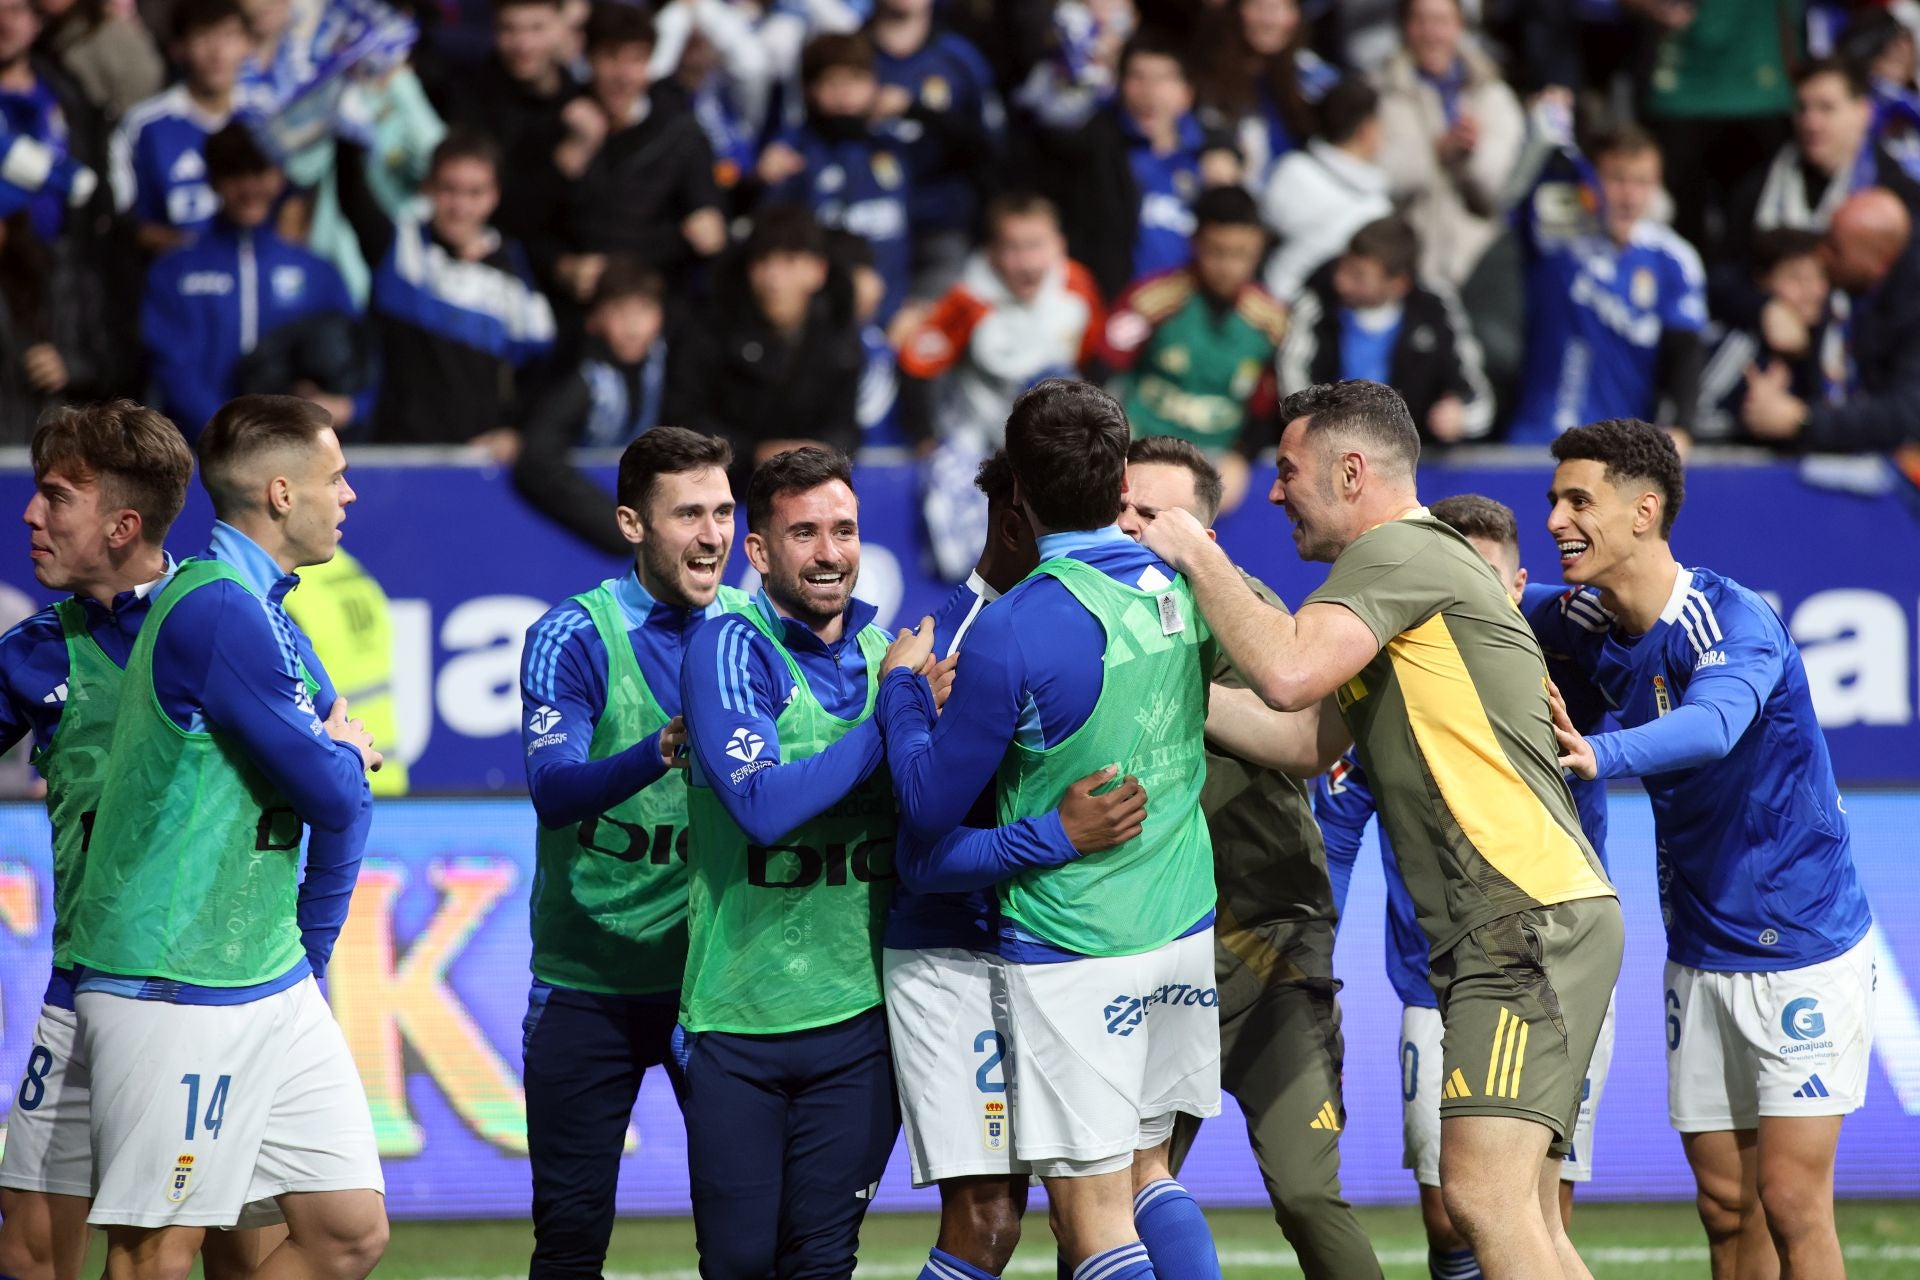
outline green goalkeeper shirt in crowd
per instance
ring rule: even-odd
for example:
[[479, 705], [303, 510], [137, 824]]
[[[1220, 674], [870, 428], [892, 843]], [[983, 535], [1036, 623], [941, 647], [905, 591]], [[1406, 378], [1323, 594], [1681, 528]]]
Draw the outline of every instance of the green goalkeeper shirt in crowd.
[[1214, 454], [1236, 446], [1251, 410], [1272, 401], [1274, 357], [1286, 330], [1286, 309], [1257, 284], [1248, 283], [1229, 302], [1209, 296], [1188, 267], [1146, 278], [1129, 289], [1107, 319], [1097, 358], [1118, 375], [1111, 390], [1122, 400], [1135, 436], [1176, 436]]

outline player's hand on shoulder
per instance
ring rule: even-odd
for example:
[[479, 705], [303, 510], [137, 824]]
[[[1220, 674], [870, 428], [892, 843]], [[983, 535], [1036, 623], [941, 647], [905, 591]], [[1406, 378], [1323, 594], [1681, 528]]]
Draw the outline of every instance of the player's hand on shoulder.
[[960, 655], [956, 652], [934, 664], [929, 678], [937, 712], [943, 710], [952, 689]]
[[349, 717], [347, 699], [337, 696], [323, 725], [332, 740], [353, 746], [360, 754], [364, 768], [370, 772], [379, 770], [383, 762], [382, 754], [374, 749], [372, 736], [361, 720]]
[[1193, 515], [1182, 508], [1171, 507], [1159, 511], [1146, 526], [1140, 540], [1159, 558], [1178, 571], [1185, 572], [1196, 557], [1211, 545], [1206, 529]]
[[686, 754], [687, 731], [683, 716], [675, 716], [659, 732], [659, 750], [662, 761], [669, 768], [687, 768]]
[[1141, 834], [1146, 814], [1146, 793], [1135, 777], [1129, 775], [1106, 791], [1098, 791], [1114, 779], [1119, 766], [1108, 766], [1070, 785], [1058, 809], [1068, 841], [1082, 854], [1101, 852], [1121, 845]]
[[932, 651], [934, 632], [934, 624], [931, 616], [924, 616], [915, 628], [900, 630], [886, 652], [882, 660], [883, 675], [897, 669], [907, 669], [924, 676], [930, 676], [933, 670]]

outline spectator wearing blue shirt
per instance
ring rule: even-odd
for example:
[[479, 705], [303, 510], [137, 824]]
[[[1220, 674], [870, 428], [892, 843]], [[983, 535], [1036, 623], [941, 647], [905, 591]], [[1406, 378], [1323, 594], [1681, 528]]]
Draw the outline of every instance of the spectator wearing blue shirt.
[[[274, 390], [291, 391], [302, 381], [346, 414], [354, 410], [346, 396], [361, 389], [362, 371], [353, 351], [356, 308], [335, 266], [278, 236], [268, 222], [285, 180], [243, 125], [235, 122], [207, 143], [208, 174], [221, 210], [197, 242], [159, 258], [150, 270], [141, 312], [141, 331], [159, 404], [192, 440], [243, 378], [283, 382]], [[287, 330], [263, 350], [263, 340]], [[264, 368], [270, 354], [277, 369]]]
[[1116, 297], [1131, 280], [1181, 266], [1190, 261], [1194, 217], [1191, 204], [1204, 186], [1238, 183], [1241, 167], [1229, 135], [1207, 130], [1193, 113], [1194, 93], [1185, 65], [1185, 42], [1170, 32], [1145, 27], [1130, 40], [1121, 55], [1119, 92], [1115, 100], [1081, 127], [1069, 131], [1049, 130], [1039, 139], [1041, 171], [1034, 176], [1060, 208], [1072, 257], [1089, 268], [1104, 297]]
[[1875, 942], [1872, 915], [1855, 869], [1845, 812], [1799, 650], [1774, 610], [1752, 591], [1713, 571], [1679, 565], [1668, 542], [1685, 490], [1680, 458], [1666, 433], [1640, 420], [1607, 420], [1578, 428], [1557, 439], [1548, 524], [1569, 586], [1556, 616], [1534, 620], [1546, 653], [1568, 660], [1605, 696], [1621, 728], [1582, 737], [1564, 709], [1555, 708], [1562, 765], [1583, 779], [1641, 777], [1652, 803], [1661, 905], [1669, 936], [1664, 1000], [1670, 1115], [1698, 1184], [1698, 1208], [1715, 1261], [1777, 1252], [1782, 1275], [1843, 1275], [1830, 1176], [1844, 1116], [1864, 1104], [1874, 1031]]
[[1004, 131], [1004, 114], [991, 68], [972, 43], [936, 20], [934, 0], [879, 0], [867, 31], [875, 47], [875, 69], [881, 89], [880, 108], [885, 115], [935, 120], [938, 127], [926, 128], [910, 146], [914, 176], [907, 210], [913, 238], [913, 294], [918, 297], [939, 297], [957, 278], [972, 244], [986, 177]]
[[888, 286], [879, 317], [884, 324], [906, 298], [910, 282], [912, 246], [909, 211], [914, 178], [913, 142], [924, 135], [929, 118], [882, 117], [873, 46], [863, 34], [828, 34], [809, 41], [802, 55], [801, 74], [807, 104], [804, 124], [783, 131], [762, 153], [756, 173], [772, 202], [805, 204], [823, 227], [859, 235], [873, 246], [876, 266]]
[[[1704, 269], [1696, 249], [1649, 215], [1661, 184], [1662, 158], [1656, 140], [1635, 126], [1623, 126], [1596, 139], [1590, 147], [1591, 164], [1564, 140], [1548, 164], [1562, 171], [1537, 184], [1520, 211], [1520, 231], [1528, 253], [1526, 284], [1527, 339], [1521, 383], [1509, 435], [1515, 442], [1543, 442], [1579, 424], [1612, 417], [1656, 418], [1682, 430], [1690, 429], [1697, 400], [1707, 314]], [[1581, 187], [1599, 204], [1597, 214], [1589, 215]]]
[[[37, 144], [36, 157], [24, 172], [36, 175], [44, 167], [45, 179], [26, 184], [10, 163], [0, 181], [0, 207], [11, 213], [16, 201], [26, 203], [36, 234], [49, 241], [57, 237], [70, 225], [70, 205], [88, 202], [91, 194], [74, 195], [75, 162], [96, 175], [106, 169], [106, 148], [97, 116], [74, 81], [53, 60], [34, 52], [42, 30], [41, 18], [29, 0], [0, 0], [0, 136], [24, 137]], [[0, 140], [0, 155], [14, 161], [13, 147]]]
[[111, 139], [111, 178], [117, 208], [134, 221], [139, 245], [153, 253], [182, 246], [210, 224], [219, 206], [210, 182], [204, 154], [207, 138], [224, 128], [244, 102], [239, 77], [250, 48], [246, 21], [236, 0], [184, 0], [174, 15], [171, 54], [184, 71], [183, 81], [130, 108]]

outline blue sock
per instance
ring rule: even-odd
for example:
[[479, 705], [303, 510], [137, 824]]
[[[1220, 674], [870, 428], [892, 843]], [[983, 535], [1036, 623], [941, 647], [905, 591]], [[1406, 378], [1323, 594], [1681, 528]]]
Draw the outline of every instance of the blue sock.
[[1150, 1182], [1134, 1199], [1134, 1223], [1151, 1258], [1156, 1274], [1164, 1280], [1221, 1280], [1222, 1272], [1206, 1220], [1199, 1206], [1181, 1184], [1169, 1178]]
[[1144, 1243], [1134, 1242], [1108, 1250], [1087, 1259], [1074, 1269], [1073, 1280], [1157, 1280], [1154, 1267]]
[[918, 1280], [999, 1280], [994, 1274], [936, 1248], [930, 1250], [928, 1263], [919, 1275]]
[[1429, 1257], [1429, 1271], [1431, 1280], [1481, 1280], [1481, 1272], [1471, 1248], [1445, 1252], [1430, 1248]]

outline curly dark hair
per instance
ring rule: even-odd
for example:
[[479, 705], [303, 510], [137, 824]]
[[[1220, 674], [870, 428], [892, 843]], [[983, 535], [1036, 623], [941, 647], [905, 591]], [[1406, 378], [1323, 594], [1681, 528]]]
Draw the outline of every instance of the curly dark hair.
[[974, 483], [976, 488], [987, 497], [990, 506], [1004, 508], [1012, 502], [1015, 480], [1012, 465], [1004, 448], [997, 450], [981, 462], [977, 469]]
[[1684, 470], [1676, 446], [1666, 431], [1638, 418], [1607, 419], [1571, 429], [1552, 442], [1551, 451], [1556, 461], [1589, 460], [1603, 464], [1607, 481], [1616, 485], [1628, 480], [1647, 482], [1655, 487], [1662, 496], [1660, 536], [1667, 539], [1684, 500]]

